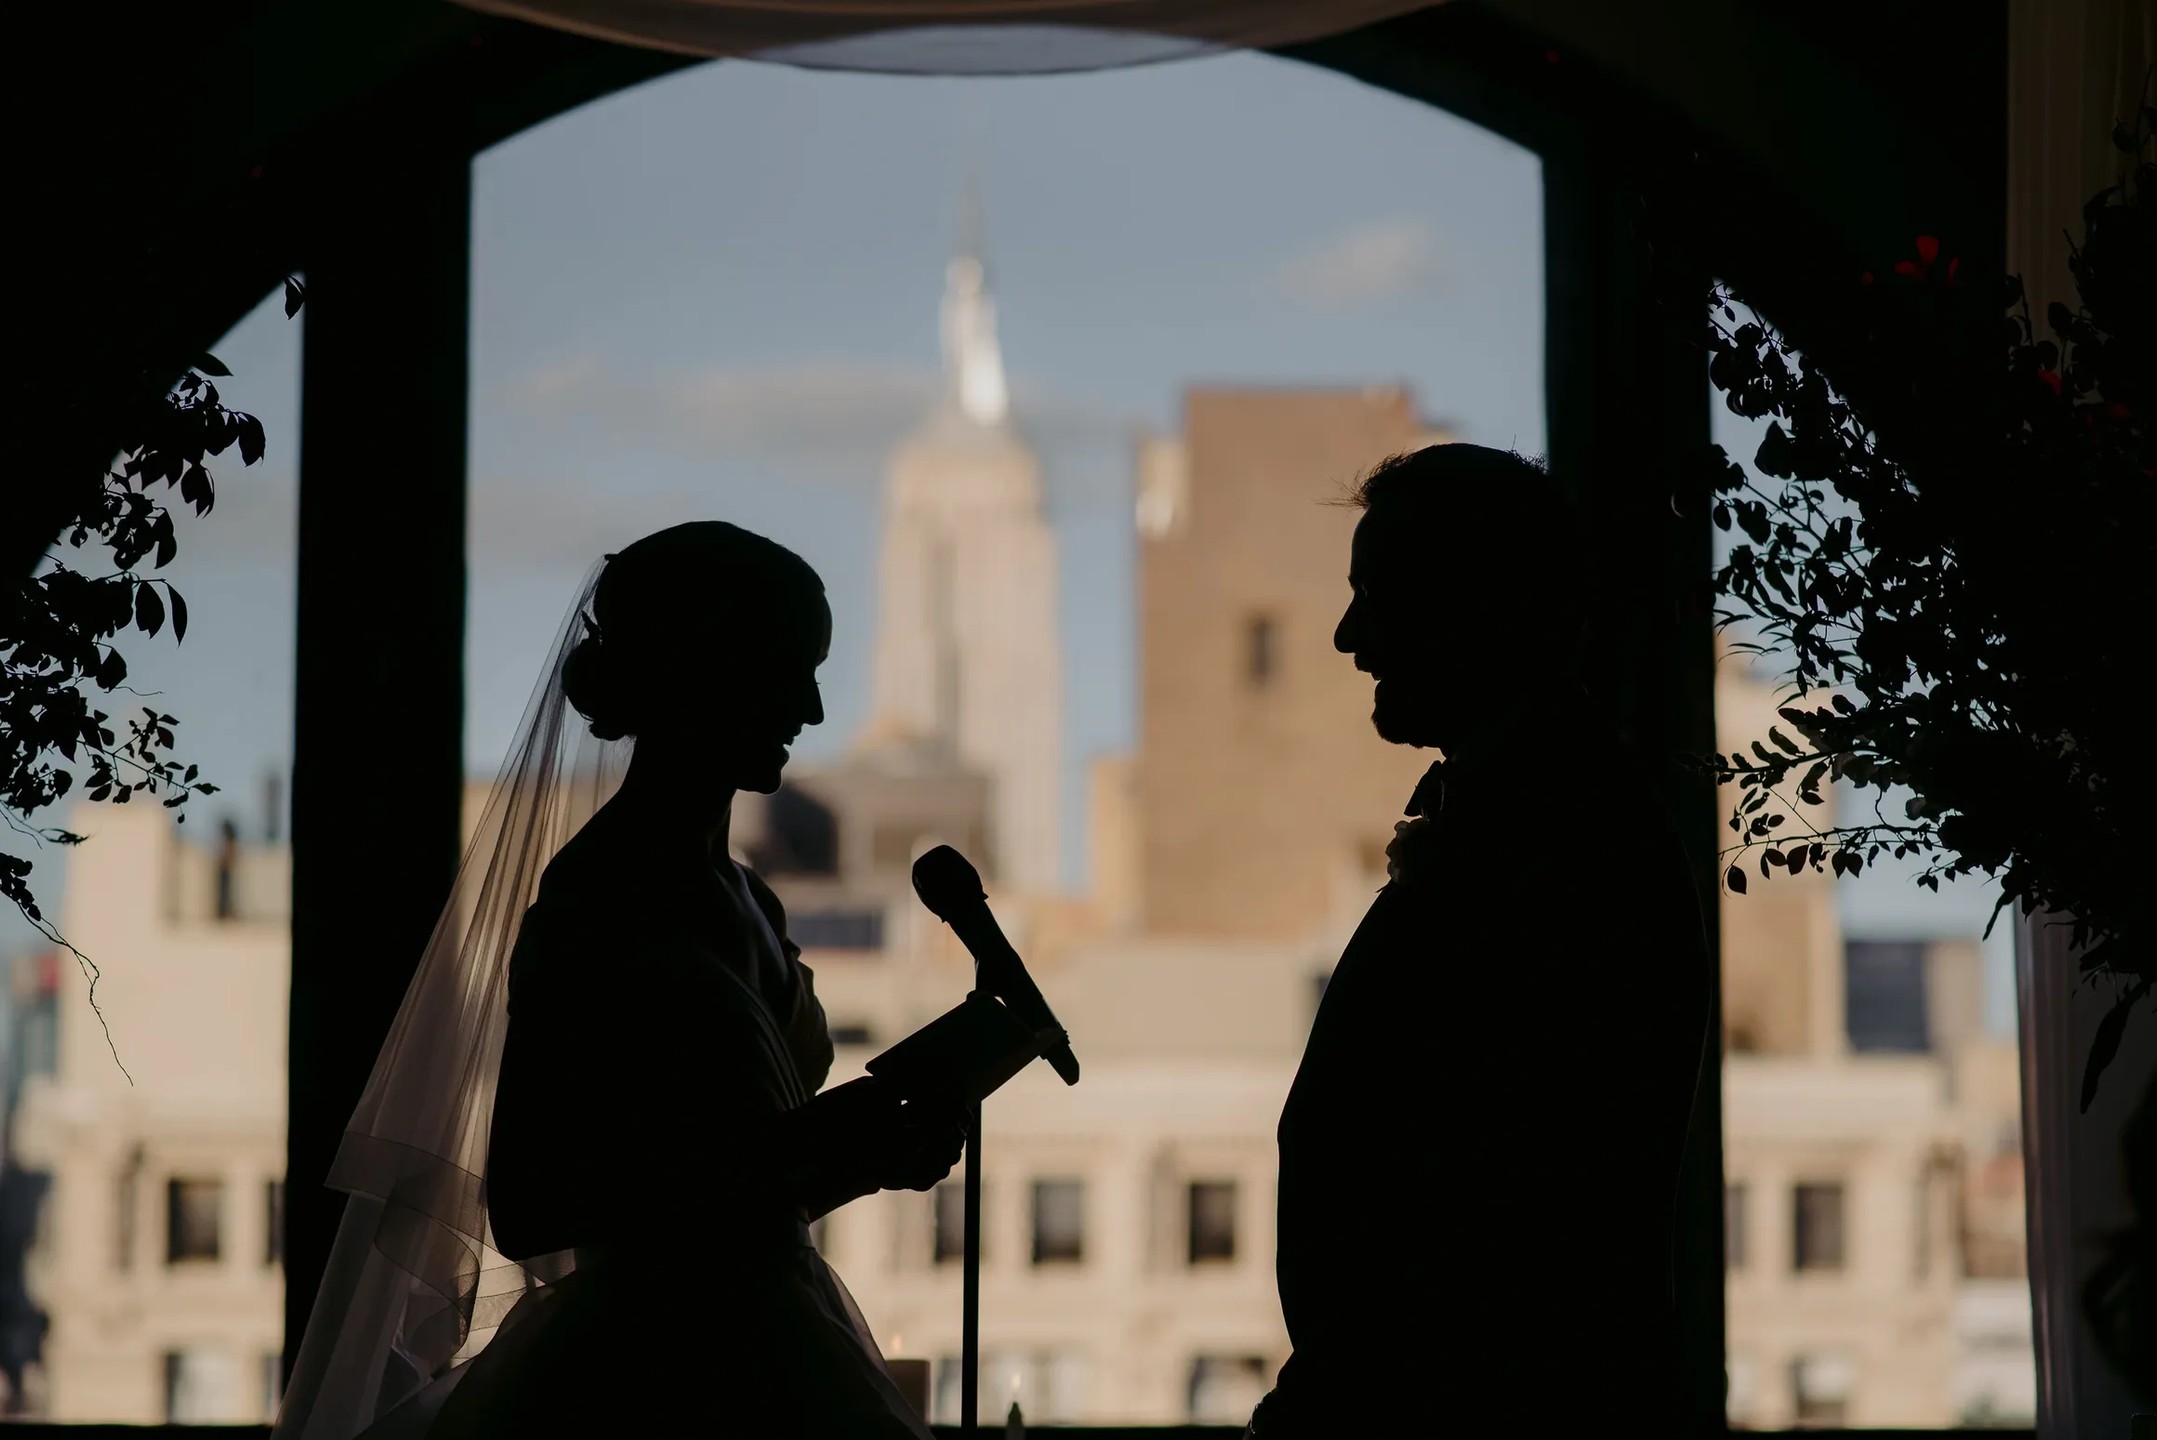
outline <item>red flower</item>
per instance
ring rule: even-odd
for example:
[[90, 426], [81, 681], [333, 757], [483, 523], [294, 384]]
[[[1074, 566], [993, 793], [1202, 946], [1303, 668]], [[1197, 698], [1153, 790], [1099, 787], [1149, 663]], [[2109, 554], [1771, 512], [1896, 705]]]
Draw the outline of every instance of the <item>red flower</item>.
[[1896, 275], [1911, 278], [1917, 278], [1921, 273], [1919, 266], [1914, 262], [1907, 260], [1897, 262], [1893, 268]]
[[1939, 242], [1937, 237], [1930, 235], [1918, 235], [1915, 240], [1916, 248], [1920, 259], [1927, 268], [1936, 258], [1939, 251]]
[[2129, 420], [2132, 415], [2131, 409], [2125, 402], [2113, 401], [2107, 405], [2107, 415], [2110, 420], [2123, 423]]
[[1861, 271], [1860, 280], [1861, 285], [1868, 286], [1874, 284], [1874, 274], [1869, 270]]
[[2059, 375], [2051, 370], [2039, 370], [2036, 377], [2048, 386], [2055, 395], [2061, 393], [2062, 385]]

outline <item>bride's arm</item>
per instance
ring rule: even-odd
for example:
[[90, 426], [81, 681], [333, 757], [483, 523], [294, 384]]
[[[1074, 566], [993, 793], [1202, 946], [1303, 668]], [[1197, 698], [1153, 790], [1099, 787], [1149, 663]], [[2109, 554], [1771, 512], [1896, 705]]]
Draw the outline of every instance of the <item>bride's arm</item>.
[[834, 1056], [825, 1014], [815, 993], [813, 971], [800, 961], [800, 949], [787, 934], [785, 909], [777, 896], [752, 869], [742, 868], [750, 893], [781, 944], [786, 988], [773, 1007], [803, 1083], [812, 1093], [821, 1088], [828, 1077]]

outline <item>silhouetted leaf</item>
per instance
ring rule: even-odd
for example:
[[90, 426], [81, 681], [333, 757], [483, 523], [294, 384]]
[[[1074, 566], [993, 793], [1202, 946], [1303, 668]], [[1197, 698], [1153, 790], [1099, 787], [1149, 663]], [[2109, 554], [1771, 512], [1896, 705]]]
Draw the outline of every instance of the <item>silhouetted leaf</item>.
[[188, 622], [188, 610], [183, 595], [168, 584], [172, 620], [176, 642], [185, 640]]
[[178, 481], [181, 498], [193, 506], [198, 514], [206, 513], [211, 507], [214, 494], [208, 472], [198, 465], [187, 469]]
[[1747, 878], [1744, 872], [1737, 866], [1733, 865], [1727, 869], [1725, 880], [1728, 887], [1733, 892], [1741, 895], [1746, 893], [1747, 887]]
[[135, 597], [135, 622], [146, 634], [155, 635], [164, 623], [166, 614], [164, 605], [153, 583], [143, 582], [136, 586]]
[[205, 354], [196, 363], [194, 368], [204, 374], [219, 377], [230, 377], [231, 371], [213, 355]]

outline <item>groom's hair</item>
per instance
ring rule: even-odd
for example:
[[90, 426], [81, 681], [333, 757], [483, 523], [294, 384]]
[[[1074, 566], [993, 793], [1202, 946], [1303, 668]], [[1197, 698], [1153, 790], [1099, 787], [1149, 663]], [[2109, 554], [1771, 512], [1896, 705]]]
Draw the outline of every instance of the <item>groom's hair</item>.
[[1511, 452], [1463, 443], [1443, 443], [1392, 456], [1371, 469], [1350, 491], [1346, 502], [1370, 516], [1433, 565], [1434, 589], [1442, 588], [1454, 602], [1471, 593], [1517, 626], [1542, 632], [1548, 642], [1576, 635], [1583, 621], [1581, 597], [1599, 582], [1588, 570], [1583, 529], [1576, 506], [1542, 461]]

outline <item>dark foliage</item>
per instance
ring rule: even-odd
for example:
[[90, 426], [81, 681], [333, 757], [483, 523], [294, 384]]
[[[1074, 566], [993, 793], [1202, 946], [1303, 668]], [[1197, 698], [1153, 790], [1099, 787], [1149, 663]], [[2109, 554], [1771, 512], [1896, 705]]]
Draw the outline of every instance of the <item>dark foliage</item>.
[[[2039, 331], [2017, 280], [2007, 281], [1995, 342], [1981, 340], [1992, 297], [1965, 283], [1958, 260], [1928, 235], [1888, 275], [1858, 278], [1870, 339], [1854, 374], [1827, 375], [1721, 293], [1710, 326], [1711, 378], [1734, 413], [1772, 421], [1754, 459], [1758, 484], [1717, 446], [1711, 458], [1714, 523], [1740, 537], [1716, 576], [1721, 621], [1746, 635], [1735, 647], [1774, 657], [1791, 693], [1778, 725], [1744, 751], [1713, 757], [1718, 780], [1736, 786], [1727, 885], [1742, 893], [1748, 870], [1856, 874], [1885, 855], [1924, 857], [1923, 886], [1978, 872], [1999, 880], [2003, 908], [2052, 912], [2071, 928], [2085, 974], [2116, 995], [2086, 1069], [2084, 1105], [2134, 1009], [2157, 983], [2146, 844], [2134, 828], [2149, 806], [2152, 745], [2143, 692], [2157, 571], [2157, 469], [2149, 421], [2157, 402], [2157, 110], [2113, 137], [2129, 160], [2128, 179], [2091, 198], [2071, 264], [2079, 307], [2052, 303]], [[1874, 793], [1869, 812], [1842, 824], [1806, 819], [1834, 780]], [[1863, 416], [1843, 396], [1868, 396]]]
[[[211, 511], [216, 493], [207, 461], [235, 449], [245, 465], [260, 460], [266, 440], [259, 420], [222, 404], [211, 378], [230, 374], [214, 357], [204, 356], [140, 419], [136, 438], [66, 523], [47, 564], [14, 586], [0, 613], [0, 813], [17, 832], [47, 844], [75, 845], [83, 836], [36, 821], [37, 813], [78, 791], [92, 800], [126, 804], [139, 795], [157, 799], [184, 823], [186, 800], [218, 789], [174, 754], [176, 717], [146, 704], [116, 718], [92, 693], [126, 692], [129, 669], [118, 642], [129, 629], [154, 637], [169, 627], [175, 643], [185, 640], [189, 621], [186, 599], [170, 580], [157, 575], [178, 552], [170, 498], [202, 515]], [[33, 861], [0, 854], [0, 892], [47, 938], [74, 951], [42, 911], [30, 885]], [[296, 277], [285, 283], [285, 314], [296, 314], [305, 294]], [[76, 951], [94, 986], [97, 969]]]

